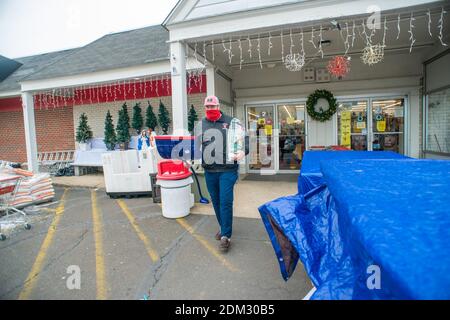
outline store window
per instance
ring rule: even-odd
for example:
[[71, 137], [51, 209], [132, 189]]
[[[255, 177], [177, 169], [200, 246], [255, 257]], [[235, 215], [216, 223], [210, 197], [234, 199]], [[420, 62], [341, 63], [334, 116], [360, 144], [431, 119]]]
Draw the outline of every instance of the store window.
[[450, 88], [448, 88], [443, 90], [437, 91], [428, 95], [427, 121], [426, 142], [426, 147], [427, 151], [443, 153], [450, 153]]
[[424, 62], [425, 72], [425, 102], [424, 119], [423, 154], [425, 158], [446, 158], [450, 157], [450, 73], [448, 72], [450, 63], [450, 49], [446, 49], [430, 59]]
[[355, 150], [363, 151], [367, 150], [367, 134], [368, 130], [367, 125], [367, 110], [368, 104], [366, 100], [359, 101], [338, 102], [338, 144], [349, 148]]
[[384, 100], [372, 100], [372, 129], [373, 133], [372, 140], [372, 151], [393, 151], [404, 155], [404, 99], [386, 99]]
[[403, 154], [405, 150], [404, 143], [404, 120], [405, 98], [383, 99], [374, 99], [368, 98], [354, 101], [339, 101], [337, 114], [338, 116], [338, 144], [357, 151], [392, 151]]

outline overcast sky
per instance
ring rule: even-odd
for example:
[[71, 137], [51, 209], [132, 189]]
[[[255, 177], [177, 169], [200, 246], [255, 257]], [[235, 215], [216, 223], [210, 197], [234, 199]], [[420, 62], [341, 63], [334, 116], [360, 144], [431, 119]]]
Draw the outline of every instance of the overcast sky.
[[133, 29], [162, 23], [178, 0], [0, 0], [0, 55], [13, 58], [83, 46], [109, 33]]

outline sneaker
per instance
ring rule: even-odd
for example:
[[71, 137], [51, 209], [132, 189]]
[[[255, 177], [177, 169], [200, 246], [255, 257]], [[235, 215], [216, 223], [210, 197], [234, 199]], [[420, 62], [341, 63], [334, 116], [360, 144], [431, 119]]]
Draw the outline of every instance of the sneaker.
[[226, 236], [222, 236], [220, 240], [219, 249], [223, 252], [227, 252], [230, 246], [230, 244], [231, 240], [227, 237]]
[[220, 231], [218, 231], [215, 236], [215, 239], [218, 241], [222, 240], [221, 239], [221, 235]]

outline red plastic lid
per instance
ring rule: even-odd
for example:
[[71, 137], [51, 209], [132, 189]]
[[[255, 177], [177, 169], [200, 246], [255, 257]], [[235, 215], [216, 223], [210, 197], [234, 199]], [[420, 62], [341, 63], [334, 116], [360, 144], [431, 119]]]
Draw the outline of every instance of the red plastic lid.
[[155, 140], [175, 140], [173, 141], [180, 140], [194, 140], [195, 138], [195, 136], [176, 136], [165, 135], [161, 136], [155, 136]]
[[333, 150], [340, 151], [347, 151], [351, 150], [351, 149], [344, 146], [341, 146], [337, 145], [335, 146], [331, 146], [332, 151]]
[[158, 170], [157, 179], [164, 180], [179, 180], [184, 179], [188, 177], [192, 174], [189, 169], [183, 161], [179, 160], [172, 160], [163, 160], [158, 163]]

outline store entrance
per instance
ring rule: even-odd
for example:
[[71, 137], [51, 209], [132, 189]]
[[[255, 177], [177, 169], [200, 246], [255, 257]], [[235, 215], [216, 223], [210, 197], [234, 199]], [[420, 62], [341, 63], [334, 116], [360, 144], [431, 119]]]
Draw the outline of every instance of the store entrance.
[[253, 105], [246, 106], [246, 125], [251, 137], [254, 137], [249, 141], [251, 145], [247, 171], [251, 173], [269, 174], [298, 172], [301, 166], [302, 157], [305, 150], [306, 144], [305, 107], [304, 103], [287, 103], [285, 104]]
[[278, 171], [282, 172], [286, 171], [289, 172], [293, 170], [297, 172], [300, 168], [302, 159], [306, 144], [305, 115], [305, 104], [282, 104], [277, 106], [278, 126], [277, 134], [278, 133]]
[[248, 159], [248, 171], [255, 173], [275, 173], [274, 140], [273, 134], [274, 128], [274, 105], [255, 105], [255, 106], [246, 106], [246, 119], [247, 130], [251, 138], [250, 141], [250, 153]]
[[250, 153], [247, 164], [247, 172], [252, 173], [266, 174], [287, 173], [298, 173], [301, 166], [304, 151], [308, 149], [307, 145], [322, 140], [332, 140], [339, 145], [348, 147], [353, 150], [366, 151], [393, 151], [405, 155], [405, 114], [407, 101], [406, 97], [395, 97], [393, 98], [374, 98], [342, 99], [338, 100], [337, 116], [328, 123], [325, 131], [306, 122], [305, 102], [263, 104], [246, 106], [246, 128], [250, 135]]

